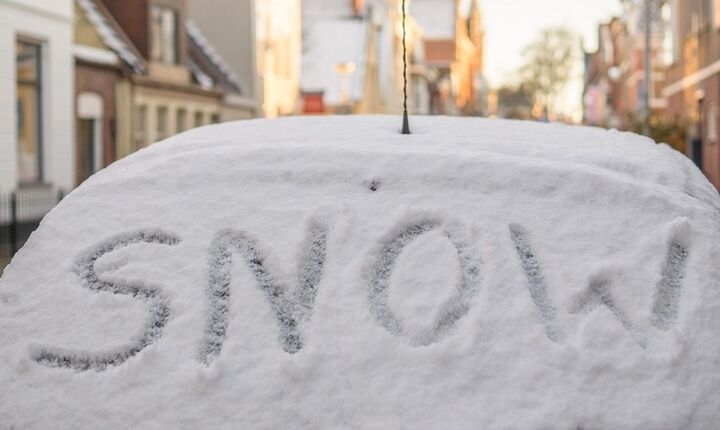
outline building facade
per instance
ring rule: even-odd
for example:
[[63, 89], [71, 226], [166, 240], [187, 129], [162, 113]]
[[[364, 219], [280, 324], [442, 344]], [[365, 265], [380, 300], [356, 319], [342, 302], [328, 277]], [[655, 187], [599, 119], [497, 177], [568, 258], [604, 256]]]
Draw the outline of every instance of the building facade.
[[0, 3], [0, 85], [0, 93], [5, 96], [0, 104], [0, 193], [20, 189], [43, 189], [58, 188], [69, 190], [75, 185], [74, 134], [73, 119], [74, 77], [72, 49], [73, 31], [73, 0], [5, 0]]
[[[304, 0], [302, 4], [302, 52], [300, 82], [300, 90], [302, 99], [300, 111], [306, 114], [333, 113], [350, 113], [364, 111], [379, 113], [385, 110], [389, 93], [388, 81], [384, 75], [388, 74], [387, 52], [396, 52], [390, 44], [389, 19], [389, 2], [381, 1], [325, 0]], [[376, 96], [373, 107], [361, 106], [366, 90]], [[365, 77], [368, 64], [373, 75], [376, 88], [366, 88]]]
[[117, 159], [118, 147], [129, 147], [132, 135], [132, 110], [130, 94], [132, 74], [143, 74], [147, 69], [146, 63], [104, 6], [96, 0], [75, 0], [75, 17], [73, 55], [75, 59], [76, 167], [76, 181], [79, 183]]
[[[637, 129], [643, 126], [646, 117], [649, 113], [652, 122], [662, 118], [667, 107], [667, 101], [662, 91], [667, 81], [666, 69], [671, 61], [668, 55], [668, 41], [672, 31], [672, 25], [668, 2], [661, 0], [654, 0], [652, 4], [650, 50], [650, 83], [646, 84], [645, 67], [645, 2], [640, 0], [623, 0], [624, 12], [622, 17], [615, 17], [598, 27], [598, 47], [596, 51], [585, 54], [585, 68], [583, 102], [584, 111], [583, 119], [586, 124], [621, 129]], [[648, 107], [644, 96], [648, 92]]]
[[224, 110], [221, 114], [223, 121], [248, 117], [262, 116], [262, 82], [257, 66], [258, 46], [256, 33], [257, 25], [255, 0], [213, 0], [213, 7], [207, 7], [207, 0], [188, 0], [188, 15], [199, 33], [205, 36], [208, 45], [212, 45], [219, 57], [223, 58], [227, 66], [226, 72], [234, 75], [243, 95], [233, 97], [231, 105], [237, 105], [242, 109], [239, 115], [232, 111]]
[[585, 66], [583, 103], [584, 107], [583, 118], [585, 124], [614, 128], [623, 128], [623, 124], [628, 121], [627, 116], [630, 109], [626, 100], [628, 92], [623, 78], [628, 74], [625, 49], [626, 45], [626, 27], [620, 18], [614, 17], [609, 22], [600, 25], [598, 29], [598, 47], [596, 51], [585, 54]]
[[299, 88], [300, 60], [300, 9], [300, 0], [213, 0], [213, 7], [207, 7], [207, 0], [188, 0], [188, 11], [191, 19], [217, 51], [226, 61], [229, 71], [236, 76], [244, 99], [237, 101], [251, 109], [254, 116], [274, 117], [296, 113]]
[[147, 65], [147, 73], [133, 75], [131, 85], [125, 90], [130, 92], [132, 116], [131, 124], [132, 138], [117, 144], [117, 158], [121, 158], [143, 147], [189, 128], [219, 121], [221, 94], [213, 89], [211, 84], [204, 82], [200, 73], [193, 74], [188, 58], [188, 43], [186, 29], [184, 24], [187, 19], [186, 2], [179, 0], [103, 0], [104, 4], [136, 48]]
[[484, 75], [484, 28], [481, 8], [478, 0], [465, 1], [461, 0], [413, 0], [409, 9], [420, 28], [423, 47], [424, 59], [416, 68], [420, 77], [426, 82], [430, 92], [430, 104], [427, 108], [428, 114], [487, 114], [487, 100], [488, 90]]
[[130, 139], [117, 139], [116, 156], [120, 158], [152, 143], [188, 129], [221, 121], [223, 117], [232, 119], [252, 116], [252, 107], [243, 105], [241, 98], [242, 94], [239, 82], [201, 32], [188, 18], [188, 6], [186, 0], [102, 0], [103, 5], [134, 47], [146, 68], [139, 73], [133, 73], [130, 80], [121, 87], [117, 87], [116, 96], [127, 100], [131, 113], [128, 130]]
[[301, 55], [301, 0], [256, 0], [257, 65], [262, 91], [262, 105], [265, 116], [271, 117], [294, 114], [297, 110], [299, 90]]
[[663, 92], [668, 101], [667, 114], [680, 120], [685, 125], [688, 147], [688, 154], [703, 171], [714, 185], [720, 188], [720, 144], [719, 140], [720, 120], [720, 0], [673, 0], [671, 4], [673, 15], [674, 34], [673, 43], [674, 61], [668, 72], [668, 83]]
[[302, 5], [303, 47], [301, 81], [302, 113], [398, 113], [402, 111], [404, 95], [403, 52], [407, 63], [408, 109], [413, 114], [479, 114], [487, 110], [487, 87], [483, 75], [484, 32], [479, 1], [443, 0], [405, 0], [405, 46], [403, 46], [403, 2], [399, 0], [305, 0]]

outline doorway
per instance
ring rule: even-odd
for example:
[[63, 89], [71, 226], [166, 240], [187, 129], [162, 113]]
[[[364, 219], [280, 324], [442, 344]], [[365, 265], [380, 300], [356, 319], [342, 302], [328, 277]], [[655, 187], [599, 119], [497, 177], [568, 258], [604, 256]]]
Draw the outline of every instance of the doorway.
[[103, 150], [102, 152], [103, 144], [102, 127], [103, 121], [103, 100], [101, 96], [95, 93], [87, 92], [83, 92], [78, 96], [77, 105], [77, 134], [76, 177], [77, 184], [81, 183], [102, 168]]

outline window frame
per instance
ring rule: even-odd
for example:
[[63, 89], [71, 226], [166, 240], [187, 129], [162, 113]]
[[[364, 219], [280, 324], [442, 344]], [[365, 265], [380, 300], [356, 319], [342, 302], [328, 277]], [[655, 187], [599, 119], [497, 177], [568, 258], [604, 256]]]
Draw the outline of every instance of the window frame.
[[134, 116], [134, 122], [135, 120], [134, 129], [133, 150], [136, 151], [147, 146], [148, 142], [148, 117], [150, 110], [149, 106], [146, 104], [139, 104], [135, 107]]
[[[34, 38], [16, 34], [14, 43], [15, 61], [15, 83], [16, 126], [15, 147], [17, 152], [15, 161], [18, 172], [17, 183], [19, 187], [24, 187], [40, 185], [44, 184], [45, 177], [44, 160], [44, 134], [45, 130], [44, 123], [45, 119], [44, 110], [44, 69], [43, 65], [46, 48], [45, 42]], [[27, 121], [21, 115], [19, 103], [19, 89], [21, 85], [30, 86], [34, 87], [35, 91], [35, 112], [36, 124], [35, 128], [36, 142], [36, 158], [37, 170], [36, 179], [30, 181], [19, 178], [20, 170], [20, 129], [21, 121]], [[36, 62], [35, 63], [35, 80], [21, 80], [18, 75], [18, 44], [23, 44], [31, 46], [35, 49]]]
[[168, 106], [164, 105], [158, 105], [156, 109], [155, 133], [156, 133], [155, 141], [163, 140], [170, 136], [169, 121], [169, 110]]
[[176, 133], [181, 133], [188, 129], [187, 125], [187, 121], [188, 117], [187, 112], [187, 108], [181, 107], [176, 110]]
[[[150, 37], [150, 57], [152, 61], [170, 65], [181, 65], [181, 59], [180, 11], [170, 5], [159, 2], [150, 5], [149, 19], [150, 25], [149, 33]], [[172, 54], [172, 58], [165, 58], [171, 54], [167, 54], [165, 47], [167, 43], [165, 36], [165, 20], [169, 13], [173, 27]]]

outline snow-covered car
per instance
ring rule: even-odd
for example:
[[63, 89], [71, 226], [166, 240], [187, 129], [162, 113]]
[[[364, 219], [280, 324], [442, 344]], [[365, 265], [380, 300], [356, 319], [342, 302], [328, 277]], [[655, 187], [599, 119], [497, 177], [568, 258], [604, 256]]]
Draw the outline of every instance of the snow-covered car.
[[713, 428], [720, 420], [720, 279], [717, 266], [720, 237], [720, 199], [717, 192], [687, 158], [667, 146], [633, 134], [554, 124], [455, 118], [412, 118], [413, 135], [400, 135], [398, 117], [295, 118], [247, 121], [195, 129], [144, 149], [96, 174], [65, 198], [44, 220], [0, 278], [0, 429], [369, 428], [610, 428], [614, 429]]

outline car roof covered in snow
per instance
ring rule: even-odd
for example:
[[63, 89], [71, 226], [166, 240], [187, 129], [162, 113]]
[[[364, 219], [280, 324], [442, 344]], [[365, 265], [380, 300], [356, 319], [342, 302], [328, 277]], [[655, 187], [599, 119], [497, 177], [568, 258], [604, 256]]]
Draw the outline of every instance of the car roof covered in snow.
[[151, 146], [117, 162], [87, 180], [48, 214], [0, 279], [0, 422], [16, 428], [605, 428], [710, 428], [720, 417], [720, 337], [720, 274], [716, 268], [720, 201], [717, 192], [687, 158], [667, 146], [633, 134], [567, 125], [463, 118], [411, 117], [411, 136], [399, 134], [399, 116], [292, 118], [235, 122], [192, 130]]

